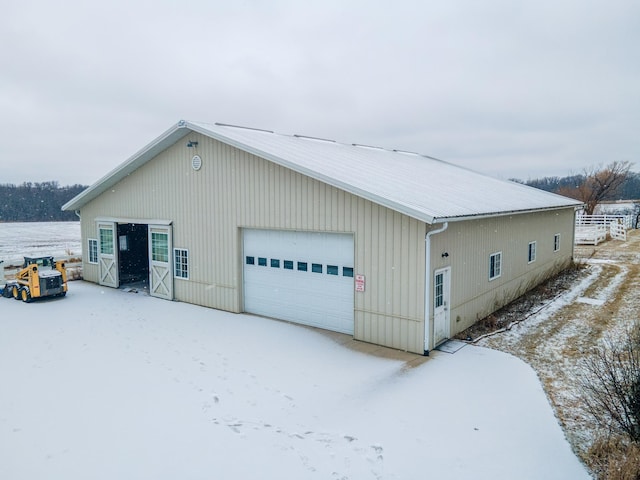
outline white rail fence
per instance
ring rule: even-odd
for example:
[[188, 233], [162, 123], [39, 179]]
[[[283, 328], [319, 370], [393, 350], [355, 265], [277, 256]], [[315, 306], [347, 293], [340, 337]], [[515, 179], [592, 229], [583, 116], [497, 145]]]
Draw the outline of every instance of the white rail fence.
[[631, 229], [633, 224], [633, 215], [578, 215], [576, 218], [575, 233], [575, 243], [580, 244], [595, 245], [607, 239], [607, 234], [609, 234], [610, 238], [625, 241], [627, 229]]
[[607, 236], [607, 228], [603, 225], [595, 225], [591, 226], [587, 225], [576, 225], [575, 230], [575, 243], [579, 245], [597, 245], [601, 242], [606, 240]]
[[616, 240], [626, 241], [626, 233], [627, 229], [624, 224], [620, 223], [610, 223], [610, 235], [612, 239], [618, 239]]
[[633, 226], [633, 215], [577, 215], [576, 220], [576, 226], [587, 225], [593, 225], [595, 224], [608, 226], [612, 223], [622, 223], [627, 229], [631, 229]]

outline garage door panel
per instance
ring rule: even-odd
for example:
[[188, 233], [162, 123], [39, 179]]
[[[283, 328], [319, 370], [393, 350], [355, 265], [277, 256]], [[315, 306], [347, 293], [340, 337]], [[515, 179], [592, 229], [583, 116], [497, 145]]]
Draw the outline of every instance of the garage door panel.
[[[244, 309], [248, 312], [346, 333], [353, 334], [353, 277], [344, 275], [344, 266], [353, 275], [353, 236], [344, 234], [253, 230], [244, 230]], [[322, 266], [322, 273], [312, 272], [314, 263]], [[299, 263], [306, 264], [307, 271], [299, 270]], [[338, 275], [328, 274], [328, 264], [333, 267], [330, 271]]]

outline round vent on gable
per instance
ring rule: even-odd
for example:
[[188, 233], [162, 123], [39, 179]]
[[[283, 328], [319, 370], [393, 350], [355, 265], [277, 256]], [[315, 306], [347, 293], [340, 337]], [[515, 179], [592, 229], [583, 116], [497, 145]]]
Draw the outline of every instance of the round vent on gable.
[[201, 169], [202, 165], [202, 160], [200, 156], [198, 155], [194, 155], [192, 159], [192, 166], [193, 170], [197, 171]]

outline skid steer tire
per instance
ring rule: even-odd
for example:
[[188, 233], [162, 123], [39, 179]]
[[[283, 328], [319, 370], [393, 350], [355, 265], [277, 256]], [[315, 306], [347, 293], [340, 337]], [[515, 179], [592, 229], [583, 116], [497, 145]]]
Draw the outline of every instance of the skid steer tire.
[[12, 288], [12, 295], [15, 300], [21, 300], [20, 295], [20, 291], [17, 285], [14, 285]]
[[31, 297], [30, 293], [28, 289], [24, 287], [23, 286], [20, 290], [20, 296], [23, 302], [28, 303], [32, 302], [31, 301]]

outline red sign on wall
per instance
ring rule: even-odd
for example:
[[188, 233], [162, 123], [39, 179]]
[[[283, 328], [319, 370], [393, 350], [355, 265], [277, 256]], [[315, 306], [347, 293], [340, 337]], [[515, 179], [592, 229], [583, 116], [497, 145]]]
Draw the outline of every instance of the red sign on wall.
[[360, 274], [356, 274], [355, 277], [355, 291], [358, 292], [364, 292], [365, 290], [365, 276]]

